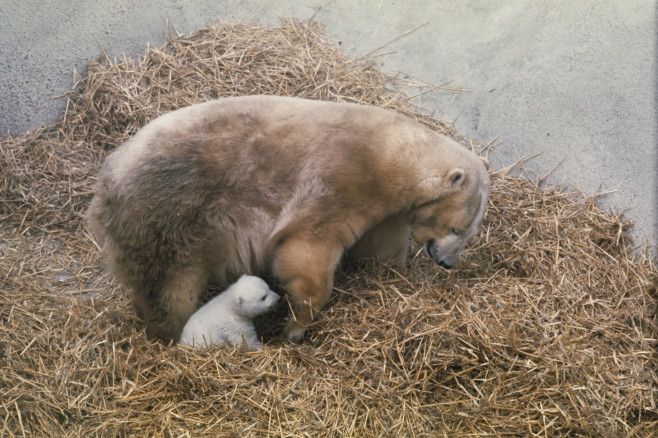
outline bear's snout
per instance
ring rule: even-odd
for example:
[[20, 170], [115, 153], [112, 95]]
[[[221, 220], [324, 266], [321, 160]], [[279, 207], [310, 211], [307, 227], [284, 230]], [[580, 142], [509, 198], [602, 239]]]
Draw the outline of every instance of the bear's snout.
[[435, 246], [435, 239], [431, 239], [425, 244], [425, 249], [428, 255], [440, 266], [446, 269], [451, 269], [452, 265], [447, 263], [441, 259], [439, 252]]
[[281, 297], [279, 295], [272, 291], [270, 291], [270, 297], [268, 305], [268, 309], [274, 308], [278, 303], [279, 302]]

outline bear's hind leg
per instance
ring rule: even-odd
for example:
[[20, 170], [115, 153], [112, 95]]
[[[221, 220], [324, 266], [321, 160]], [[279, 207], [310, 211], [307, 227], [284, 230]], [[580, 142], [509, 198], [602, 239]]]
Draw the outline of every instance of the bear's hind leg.
[[174, 343], [179, 341], [183, 329], [190, 316], [197, 310], [198, 300], [207, 285], [208, 277], [206, 272], [192, 267], [188, 267], [170, 275], [155, 296], [148, 296], [135, 292], [133, 301], [137, 314], [145, 321], [147, 337], [160, 339], [166, 342], [174, 341]]

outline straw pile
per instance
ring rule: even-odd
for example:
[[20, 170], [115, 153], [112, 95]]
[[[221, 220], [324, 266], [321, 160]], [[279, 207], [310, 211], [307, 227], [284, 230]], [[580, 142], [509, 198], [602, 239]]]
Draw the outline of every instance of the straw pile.
[[169, 348], [147, 341], [129, 303], [128, 294], [102, 268], [98, 252], [85, 229], [83, 218], [95, 176], [105, 156], [149, 120], [174, 108], [222, 96], [263, 93], [372, 104], [403, 112], [455, 137], [449, 126], [419, 113], [401, 93], [398, 81], [379, 72], [372, 61], [350, 60], [329, 42], [320, 24], [284, 21], [278, 29], [227, 23], [174, 39], [137, 60], [114, 60], [106, 56], [91, 65], [69, 96], [67, 110], [57, 125], [2, 139], [0, 197], [0, 436], [518, 436], [649, 437], [658, 434], [656, 328], [657, 271], [645, 255], [632, 256], [625, 223], [619, 215], [599, 210], [592, 199], [538, 187], [532, 180], [500, 172], [492, 174], [492, 196], [482, 232], [450, 273], [435, 266], [414, 244], [408, 269], [398, 271], [374, 262], [360, 267], [345, 267], [337, 273], [333, 298], [300, 347], [283, 342], [284, 307], [258, 322], [268, 347], [258, 352], [222, 347], [198, 351], [179, 347]]

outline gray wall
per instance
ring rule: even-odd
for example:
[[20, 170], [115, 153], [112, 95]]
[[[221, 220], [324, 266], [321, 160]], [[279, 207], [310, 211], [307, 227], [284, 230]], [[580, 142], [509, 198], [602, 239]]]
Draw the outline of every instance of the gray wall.
[[74, 68], [79, 72], [105, 48], [112, 54], [133, 56], [142, 52], [147, 42], [156, 47], [164, 43], [166, 22], [185, 34], [221, 19], [276, 25], [280, 16], [307, 19], [316, 14], [349, 55], [362, 55], [421, 24], [428, 24], [381, 50], [389, 53], [381, 57], [383, 70], [406, 73], [439, 84], [447, 81], [469, 93], [456, 94], [445, 92], [423, 97], [421, 105], [438, 118], [454, 120], [458, 131], [485, 144], [497, 137], [498, 167], [543, 150], [542, 154], [525, 165], [539, 177], [564, 160], [550, 178], [550, 182], [565, 183], [589, 194], [602, 191], [616, 191], [600, 199], [601, 205], [630, 210], [625, 215], [633, 221], [636, 240], [658, 239], [658, 197], [656, 34], [656, 3], [652, 0], [579, 0], [530, 1], [478, 0], [412, 0], [403, 2], [390, 0], [222, 0], [218, 1], [148, 0], [101, 0], [84, 2], [67, 0], [0, 1], [0, 133], [16, 133], [54, 122], [62, 112], [64, 100], [51, 98], [72, 88]]

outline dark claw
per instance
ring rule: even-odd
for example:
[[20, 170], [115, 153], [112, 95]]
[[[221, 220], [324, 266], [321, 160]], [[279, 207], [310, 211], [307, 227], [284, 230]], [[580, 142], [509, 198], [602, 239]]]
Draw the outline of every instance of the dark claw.
[[438, 265], [446, 269], [451, 269], [452, 265], [449, 265], [442, 261], [437, 261]]
[[304, 337], [302, 336], [296, 336], [292, 337], [289, 337], [287, 340], [293, 344], [300, 345], [303, 343]]

